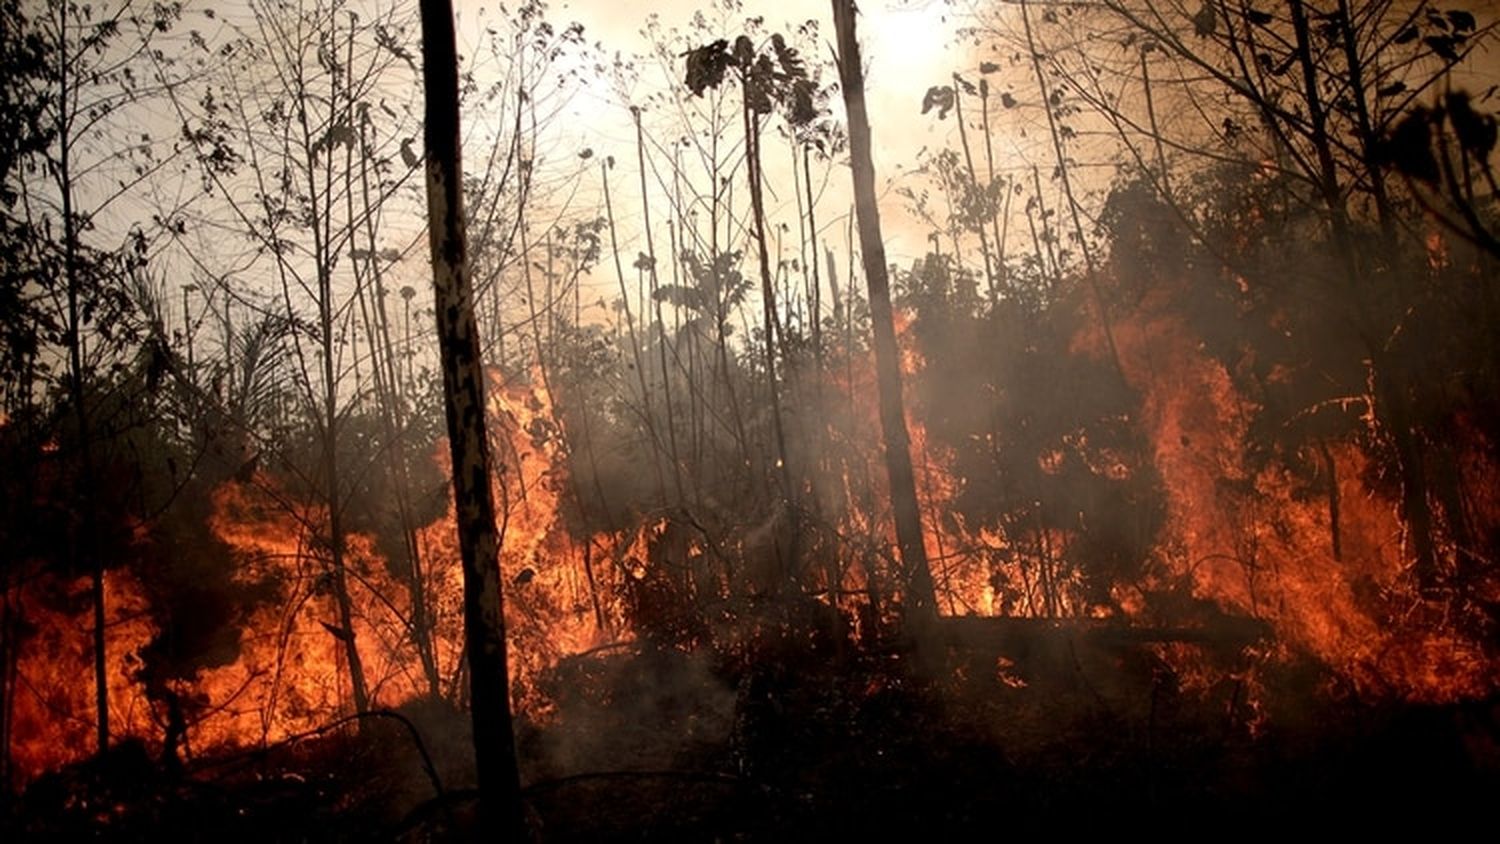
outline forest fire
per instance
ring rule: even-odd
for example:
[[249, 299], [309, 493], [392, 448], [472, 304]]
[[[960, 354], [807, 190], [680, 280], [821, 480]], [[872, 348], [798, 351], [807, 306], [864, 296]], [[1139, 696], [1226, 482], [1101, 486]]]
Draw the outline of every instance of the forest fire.
[[215, 492], [212, 529], [238, 562], [236, 573], [245, 586], [264, 595], [263, 602], [244, 618], [236, 660], [205, 670], [191, 687], [174, 691], [196, 711], [187, 713], [186, 750], [214, 750], [275, 742], [322, 725], [332, 713], [345, 713], [351, 707], [342, 642], [350, 635], [359, 644], [374, 703], [396, 702], [414, 697], [423, 686], [403, 623], [410, 610], [401, 603], [404, 592], [389, 574], [387, 563], [369, 536], [347, 535], [345, 560], [351, 575], [355, 622], [352, 632], [339, 628], [329, 581], [326, 547], [326, 513], [291, 502], [269, 477], [257, 477], [246, 483], [230, 482]]
[[[1270, 660], [1311, 653], [1358, 696], [1435, 703], [1482, 699], [1500, 685], [1500, 666], [1479, 642], [1428, 610], [1406, 571], [1395, 504], [1366, 487], [1365, 456], [1354, 446], [1332, 445], [1322, 458], [1338, 468], [1338, 537], [1332, 538], [1328, 498], [1298, 494], [1286, 468], [1248, 469], [1238, 443], [1246, 434], [1247, 402], [1164, 303], [1148, 300], [1113, 328], [1127, 379], [1141, 391], [1141, 414], [1167, 497], [1167, 522], [1152, 567], [1138, 583], [1110, 586], [1117, 609], [1087, 602], [1079, 572], [1065, 558], [1073, 533], [1057, 528], [1013, 536], [998, 526], [971, 528], [957, 504], [963, 488], [950, 450], [932, 441], [918, 409], [907, 415], [941, 616], [952, 618], [1049, 619], [1081, 632], [1100, 620], [1147, 629], [1212, 624], [1223, 613], [1268, 621], [1276, 644], [1265, 643]], [[234, 577], [254, 597], [225, 659], [153, 690], [141, 659], [157, 635], [147, 596], [127, 571], [108, 576], [110, 698], [119, 733], [188, 760], [286, 741], [351, 711], [346, 664], [327, 574], [326, 509], [299, 503], [268, 474], [224, 481], [212, 494], [211, 529], [235, 559]], [[570, 452], [541, 376], [511, 379], [491, 372], [490, 424], [504, 469], [495, 477], [513, 653], [512, 688], [520, 712], [542, 723], [559, 716], [540, 679], [567, 658], [635, 640], [628, 584], [669, 590], [658, 578], [675, 567], [703, 570], [713, 556], [745, 550], [708, 547], [693, 529], [664, 514], [626, 532], [577, 536], [569, 524]], [[418, 531], [429, 630], [413, 629], [410, 590], [372, 535], [345, 537], [357, 642], [375, 707], [399, 707], [429, 692], [414, 636], [431, 638], [441, 694], [461, 696], [463, 668], [460, 585], [451, 501], [443, 514]], [[58, 720], [56, 712], [88, 712], [88, 687], [76, 680], [90, 662], [85, 580], [39, 580], [10, 596], [11, 606], [59, 606], [27, 619], [33, 633], [18, 663], [11, 760], [20, 783], [90, 754], [91, 723], [86, 717]], [[836, 531], [893, 547], [878, 456], [855, 447], [833, 466], [836, 483], [814, 482], [821, 510], [839, 514]], [[854, 550], [814, 583], [857, 637], [873, 632], [870, 601], [894, 575], [888, 561]], [[866, 355], [832, 370], [835, 378], [817, 388], [829, 405], [854, 411], [824, 432], [850, 445], [874, 438], [873, 367]], [[1186, 683], [1215, 684], [1215, 670], [1195, 649], [1163, 644], [1158, 652]], [[1143, 596], [1176, 588], [1216, 609], [1211, 618], [1155, 605]], [[924, 364], [910, 314], [898, 321], [906, 376], [921, 380]], [[1022, 543], [1056, 549], [1051, 564], [1025, 565]], [[1036, 458], [1044, 475], [1061, 472], [1063, 453], [1052, 447]], [[740, 588], [714, 576], [693, 581], [696, 589]], [[1089, 358], [1103, 354], [1097, 343], [1084, 340], [1073, 352]], [[1100, 464], [1090, 471], [1117, 479], [1130, 468]], [[446, 475], [446, 448], [438, 444], [432, 461]], [[1001, 679], [1025, 687], [1003, 667], [1014, 660], [1001, 656]], [[1244, 519], [1244, 495], [1254, 496], [1257, 507]]]
[[[6, 598], [15, 604], [42, 608], [60, 605], [65, 609], [40, 612], [29, 618], [35, 632], [14, 667], [18, 692], [9, 703], [10, 761], [22, 781], [87, 756], [94, 728], [90, 717], [92, 688], [78, 679], [91, 663], [92, 645], [86, 618], [88, 579], [70, 581], [39, 581]], [[117, 646], [107, 654], [110, 705], [120, 719], [122, 734], [154, 735], [159, 727], [142, 685], [131, 679], [139, 667], [138, 649], [156, 633], [146, 612], [147, 600], [127, 573], [106, 579], [106, 594], [113, 613], [107, 622]]]
[[928, 8], [864, 9], [836, 0], [786, 28], [734, 0], [671, 24], [671, 9], [645, 19], [634, 58], [535, 1], [456, 21], [443, 3], [254, 2], [247, 11], [0, 1], [0, 63], [9, 72], [0, 124], [0, 731], [0, 837], [54, 840], [228, 837], [261, 840], [951, 840], [1148, 821], [1154, 833], [1227, 820], [1280, 831], [1293, 821], [1478, 820], [1500, 781], [1500, 244], [1496, 92], [1475, 82], [1500, 20], [1449, 7], [1333, 4], [971, 3], [964, 43], [923, 96], [895, 110], [875, 88], [900, 56], [862, 54], [860, 33], [950, 31]]
[[1397, 503], [1370, 485], [1379, 472], [1360, 449], [1347, 443], [1322, 443], [1296, 460], [1313, 462], [1311, 491], [1302, 465], [1249, 466], [1243, 448], [1255, 402], [1237, 392], [1222, 364], [1212, 360], [1168, 304], [1166, 292], [1146, 299], [1114, 330], [1127, 378], [1142, 394], [1143, 421], [1153, 433], [1154, 455], [1169, 501], [1162, 576], [1190, 584], [1193, 595], [1213, 601], [1224, 610], [1268, 621], [1287, 650], [1311, 653], [1331, 667], [1358, 694], [1435, 703], [1483, 698], [1498, 688], [1500, 666], [1480, 639], [1459, 628], [1459, 619], [1437, 612], [1411, 575]]

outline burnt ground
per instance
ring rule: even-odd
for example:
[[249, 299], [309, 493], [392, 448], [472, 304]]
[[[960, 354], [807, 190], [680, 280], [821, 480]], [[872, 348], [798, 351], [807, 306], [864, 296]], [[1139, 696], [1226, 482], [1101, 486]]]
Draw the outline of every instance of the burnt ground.
[[[922, 655], [898, 647], [870, 651], [791, 640], [763, 647], [750, 660], [669, 649], [613, 650], [563, 662], [545, 681], [556, 706], [542, 722], [519, 725], [527, 804], [537, 841], [997, 840], [1011, 833], [1076, 834], [1088, 832], [1234, 836], [1308, 830], [1388, 832], [1410, 823], [1431, 832], [1489, 819], [1500, 796], [1500, 701], [1422, 707], [1355, 699], [1318, 665], [1294, 659], [1176, 650], [1136, 643], [1102, 648], [1073, 637], [1056, 637], [1014, 659], [960, 644]], [[443, 704], [405, 706], [397, 717], [368, 718], [360, 731], [338, 730], [260, 752], [207, 755], [174, 772], [136, 743], [36, 781], [6, 808], [4, 840], [430, 841], [466, 839], [474, 809], [465, 715]]]

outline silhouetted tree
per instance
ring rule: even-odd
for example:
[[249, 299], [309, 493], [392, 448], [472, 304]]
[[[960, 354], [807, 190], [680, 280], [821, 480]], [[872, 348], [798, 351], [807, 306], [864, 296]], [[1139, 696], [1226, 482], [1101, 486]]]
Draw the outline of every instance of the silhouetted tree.
[[908, 620], [919, 631], [936, 617], [937, 606], [932, 574], [927, 561], [905, 417], [899, 354], [897, 350], [885, 252], [880, 225], [871, 150], [871, 133], [865, 104], [863, 73], [855, 27], [853, 0], [832, 0], [844, 100], [848, 115], [851, 164], [862, 256], [868, 290], [877, 377], [879, 409], [898, 543], [902, 564]]
[[506, 630], [499, 562], [499, 540], [491, 481], [493, 474], [485, 422], [484, 377], [472, 287], [468, 266], [461, 165], [458, 60], [451, 3], [446, 0], [423, 0], [421, 7], [424, 70], [426, 174], [430, 248], [458, 531], [463, 567], [465, 644], [470, 670], [472, 722], [484, 833], [520, 842], [525, 835], [509, 695]]

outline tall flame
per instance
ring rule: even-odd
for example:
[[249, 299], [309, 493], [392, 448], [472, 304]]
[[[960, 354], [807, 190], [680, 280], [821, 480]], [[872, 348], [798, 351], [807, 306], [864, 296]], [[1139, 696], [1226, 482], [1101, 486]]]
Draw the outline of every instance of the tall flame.
[[[192, 677], [167, 682], [184, 723], [179, 747], [190, 757], [227, 749], [262, 746], [322, 727], [352, 710], [344, 636], [353, 634], [366, 673], [372, 707], [397, 706], [424, 696], [428, 688], [414, 635], [410, 590], [370, 534], [348, 533], [343, 554], [352, 607], [353, 631], [338, 628], [329, 564], [326, 504], [301, 501], [265, 472], [246, 480], [228, 480], [212, 493], [211, 531], [232, 553], [234, 581], [258, 599], [240, 621], [239, 652], [230, 663], [202, 668]], [[642, 560], [649, 533], [574, 538], [563, 516], [568, 485], [566, 444], [541, 381], [508, 383], [492, 370], [489, 393], [491, 433], [498, 469], [494, 479], [502, 544], [500, 566], [507, 585], [507, 622], [512, 640], [512, 695], [521, 711], [543, 718], [549, 704], [535, 686], [539, 675], [558, 660], [612, 640], [625, 625], [616, 595], [624, 561], [633, 553]], [[18, 783], [92, 753], [93, 726], [89, 672], [93, 650], [87, 604], [88, 578], [67, 582], [42, 576], [11, 594], [12, 605], [26, 607], [28, 630], [18, 663], [12, 751]], [[129, 571], [107, 575], [108, 645], [112, 730], [117, 737], [138, 737], [159, 748], [171, 715], [162, 701], [151, 702], [141, 673], [142, 655], [156, 634], [147, 598]], [[457, 701], [464, 696], [462, 584], [451, 495], [444, 515], [416, 531], [440, 693]], [[437, 443], [432, 458], [447, 474], [447, 445]]]

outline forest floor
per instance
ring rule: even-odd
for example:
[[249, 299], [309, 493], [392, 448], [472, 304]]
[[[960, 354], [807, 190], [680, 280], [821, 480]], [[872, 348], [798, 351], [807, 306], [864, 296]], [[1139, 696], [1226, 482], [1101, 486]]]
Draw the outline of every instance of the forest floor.
[[[1410, 823], [1432, 831], [1492, 817], [1500, 791], [1500, 700], [1438, 706], [1375, 704], [1338, 693], [1329, 673], [1307, 663], [1250, 664], [1245, 657], [1200, 672], [1211, 680], [1188, 681], [1150, 648], [1133, 647], [1102, 656], [1071, 647], [1035, 655], [1022, 664], [970, 651], [923, 656], [900, 650], [850, 651], [788, 643], [756, 655], [752, 670], [728, 668], [722, 658], [672, 649], [617, 650], [566, 661], [544, 681], [554, 705], [543, 720], [518, 725], [526, 804], [536, 841], [623, 841], [994, 840], [1016, 832], [1242, 836], [1316, 828], [1385, 831]], [[437, 841], [466, 839], [475, 812], [466, 715], [444, 704], [418, 704], [399, 711], [422, 741], [397, 718], [366, 719], [363, 726], [265, 750], [201, 758], [175, 773], [135, 742], [35, 782], [6, 808], [4, 840]]]

